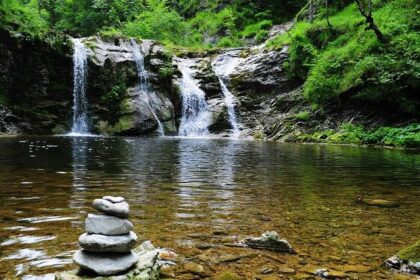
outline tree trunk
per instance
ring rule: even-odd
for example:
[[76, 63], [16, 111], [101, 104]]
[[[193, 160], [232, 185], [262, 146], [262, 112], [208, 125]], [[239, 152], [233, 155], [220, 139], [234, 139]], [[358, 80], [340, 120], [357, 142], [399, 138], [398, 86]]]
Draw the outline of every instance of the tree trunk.
[[362, 16], [365, 17], [367, 25], [366, 30], [373, 30], [380, 42], [385, 43], [387, 42], [386, 38], [375, 23], [372, 14], [371, 0], [368, 0], [368, 7], [366, 8], [364, 4], [359, 0], [353, 0], [355, 1]]

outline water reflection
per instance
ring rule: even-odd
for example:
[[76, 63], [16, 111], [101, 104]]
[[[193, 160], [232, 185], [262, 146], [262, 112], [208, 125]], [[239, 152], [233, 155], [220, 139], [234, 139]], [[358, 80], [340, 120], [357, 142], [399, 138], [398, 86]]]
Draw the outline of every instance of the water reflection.
[[[112, 138], [30, 137], [0, 139], [0, 225], [4, 230], [0, 231], [0, 279], [12, 279], [18, 277], [33, 277], [71, 268], [71, 254], [78, 248], [77, 239], [84, 229], [83, 223], [93, 198], [107, 194], [125, 196], [130, 203], [132, 220], [140, 239], [150, 239], [158, 246], [170, 247], [183, 256], [193, 257], [207, 253], [199, 250], [197, 246], [204, 241], [216, 246], [208, 252], [214, 255], [237, 253], [233, 248], [217, 246], [237, 236], [257, 235], [266, 230], [276, 230], [294, 244], [307, 261], [324, 266], [337, 265], [337, 258], [343, 263], [366, 263], [374, 267], [376, 271], [366, 276], [372, 279], [390, 276], [379, 267], [382, 260], [416, 238], [412, 233], [420, 231], [418, 204], [420, 192], [420, 155], [406, 152], [338, 146], [298, 145], [218, 139], [142, 138]], [[401, 201], [401, 207], [396, 209], [366, 209], [355, 206], [353, 202], [357, 195]], [[260, 266], [257, 259], [242, 260], [241, 269], [230, 263], [213, 269], [257, 271]], [[299, 256], [290, 256], [283, 260], [295, 270], [300, 270]], [[214, 235], [215, 231], [224, 232], [224, 236]], [[372, 252], [370, 257], [363, 254], [367, 251]]]

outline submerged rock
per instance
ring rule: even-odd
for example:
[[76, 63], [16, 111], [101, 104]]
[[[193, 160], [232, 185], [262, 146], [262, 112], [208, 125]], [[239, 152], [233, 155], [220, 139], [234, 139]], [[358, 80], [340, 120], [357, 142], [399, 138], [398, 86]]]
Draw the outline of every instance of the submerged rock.
[[79, 243], [82, 248], [90, 252], [116, 252], [120, 253], [125, 252], [129, 252], [136, 245], [137, 239], [137, 235], [133, 232], [128, 233], [130, 234], [112, 236], [108, 236], [100, 234], [82, 234], [79, 238]]
[[125, 201], [125, 198], [120, 196], [117, 197], [113, 196], [104, 196], [101, 198], [109, 201], [113, 203], [119, 203]]
[[111, 216], [105, 215], [88, 214], [86, 221], [85, 228], [86, 232], [91, 233], [97, 234], [112, 235], [119, 235], [128, 234], [133, 228], [133, 224], [129, 220]]
[[252, 237], [244, 239], [234, 244], [241, 247], [248, 247], [257, 249], [261, 249], [274, 251], [281, 252], [293, 253], [294, 251], [292, 247], [287, 240], [283, 239], [279, 239], [278, 232], [272, 231], [263, 233], [260, 237]]
[[399, 252], [395, 255], [387, 259], [384, 264], [388, 267], [394, 269], [398, 270], [402, 272], [411, 274], [420, 275], [420, 239], [417, 243], [405, 248]]
[[386, 208], [393, 208], [398, 207], [400, 206], [398, 202], [391, 201], [383, 199], [365, 199], [361, 197], [358, 197], [357, 199], [357, 203], [366, 205], [370, 206], [374, 206]]
[[125, 271], [132, 267], [136, 263], [138, 259], [138, 255], [132, 252], [126, 253], [121, 253], [103, 254], [99, 253], [87, 252], [83, 250], [78, 250], [75, 254], [73, 258], [76, 264], [83, 268], [93, 271], [99, 275], [105, 276], [110, 275], [114, 275]]
[[111, 201], [104, 199], [95, 199], [93, 202], [93, 208], [103, 213], [111, 215], [122, 218], [127, 218], [129, 214], [129, 206], [126, 202], [112, 203]]

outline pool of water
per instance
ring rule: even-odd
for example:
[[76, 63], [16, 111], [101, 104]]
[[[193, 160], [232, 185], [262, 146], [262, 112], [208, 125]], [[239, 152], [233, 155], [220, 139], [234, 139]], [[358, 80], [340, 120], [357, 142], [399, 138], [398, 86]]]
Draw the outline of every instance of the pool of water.
[[[346, 146], [285, 144], [254, 141], [164, 138], [39, 137], [0, 138], [0, 279], [38, 279], [34, 277], [75, 268], [71, 260], [72, 253], [78, 249], [78, 237], [84, 230], [84, 220], [88, 212], [93, 212], [90, 201], [104, 195], [123, 195], [131, 206], [131, 219], [141, 240], [150, 239], [156, 246], [169, 247], [179, 254], [181, 262], [193, 262], [204, 266], [207, 275], [211, 278], [223, 271], [231, 271], [247, 279], [253, 279], [264, 273], [277, 279], [298, 277], [311, 266], [341, 270], [351, 265], [361, 266], [370, 272], [348, 272], [349, 277], [357, 279], [392, 279], [392, 273], [381, 266], [382, 262], [400, 249], [420, 238], [420, 155], [414, 152]], [[297, 254], [291, 255], [225, 246], [243, 237], [258, 236], [267, 230], [275, 230], [295, 248]], [[357, 196], [394, 200], [400, 203], [400, 208], [381, 208], [357, 205], [354, 201]], [[183, 271], [181, 263], [175, 272], [178, 279], [192, 279], [196, 277]]]

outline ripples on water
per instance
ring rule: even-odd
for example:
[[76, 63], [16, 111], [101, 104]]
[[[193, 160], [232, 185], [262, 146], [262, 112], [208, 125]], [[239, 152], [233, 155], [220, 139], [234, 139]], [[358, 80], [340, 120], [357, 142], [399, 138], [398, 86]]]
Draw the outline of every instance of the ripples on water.
[[[78, 247], [78, 236], [83, 232], [86, 213], [93, 211], [89, 206], [93, 199], [105, 194], [126, 196], [131, 206], [131, 218], [141, 238], [150, 239], [158, 246], [170, 247], [183, 256], [207, 260], [214, 271], [231, 270], [243, 275], [251, 275], [278, 257], [291, 268], [299, 270], [305, 262], [327, 268], [342, 264], [365, 264], [375, 268], [365, 277], [389, 277], [389, 272], [379, 267], [384, 259], [418, 238], [420, 223], [419, 195], [420, 191], [420, 154], [392, 150], [338, 146], [286, 144], [231, 140], [164, 138], [74, 138], [70, 137], [26, 138], [0, 138], [0, 198], [1, 202], [0, 265], [0, 279], [51, 279], [53, 272], [72, 268], [71, 255]], [[239, 237], [258, 235], [267, 230], [276, 230], [298, 250], [299, 255], [286, 256], [265, 252], [261, 257], [243, 259], [238, 262], [218, 264], [210, 261], [226, 254], [240, 254], [244, 251], [219, 245]], [[396, 209], [369, 208], [356, 206], [353, 201], [359, 195], [366, 197], [383, 198], [401, 201], [401, 207]], [[217, 246], [206, 251], [199, 250], [195, 246], [204, 242]], [[221, 231], [224, 235], [214, 234]]]

